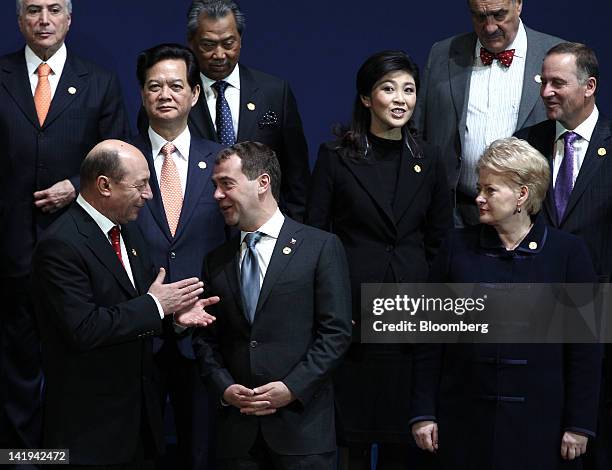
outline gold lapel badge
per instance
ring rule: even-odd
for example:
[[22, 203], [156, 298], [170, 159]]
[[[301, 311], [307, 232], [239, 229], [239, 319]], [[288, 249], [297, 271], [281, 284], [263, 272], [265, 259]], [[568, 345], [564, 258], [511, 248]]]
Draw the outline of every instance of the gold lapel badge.
[[602, 147], [600, 147], [597, 152], [597, 153], [600, 157], [604, 157], [607, 153], [606, 149]]
[[131, 251], [133, 256], [136, 257], [138, 256], [137, 253], [136, 249], [132, 248]]
[[248, 104], [247, 102], [247, 107], [250, 111], [254, 111], [256, 108], [255, 104], [251, 102], [249, 102]]
[[71, 86], [72, 87], [69, 87], [67, 91], [68, 91], [68, 93], [72, 95], [76, 94], [77, 90], [76, 88]]
[[290, 247], [284, 247], [283, 250], [283, 254], [287, 255], [291, 253], [292, 251]]
[[422, 170], [420, 165], [416, 164], [414, 167], [414, 171], [417, 173], [420, 173]]
[[536, 250], [538, 248], [538, 244], [535, 242], [530, 242], [529, 245], [528, 245], [531, 250]]
[[540, 74], [536, 74], [534, 77], [534, 81], [539, 84], [541, 84], [542, 81], [541, 76]]
[[199, 162], [198, 163], [198, 167], [201, 169], [206, 169], [207, 167], [207, 166], [206, 162], [202, 161], [201, 161]]

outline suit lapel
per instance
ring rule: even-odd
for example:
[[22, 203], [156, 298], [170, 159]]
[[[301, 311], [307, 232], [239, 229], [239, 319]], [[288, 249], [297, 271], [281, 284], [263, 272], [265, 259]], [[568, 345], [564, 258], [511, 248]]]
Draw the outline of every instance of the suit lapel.
[[78, 96], [85, 92], [88, 85], [87, 76], [90, 72], [84, 67], [68, 53], [67, 59], [50, 107], [49, 112], [42, 127], [45, 128], [52, 124], [55, 119], [57, 119], [66, 108], [71, 105]]
[[149, 286], [145, 285], [143, 277], [145, 269], [141, 261], [141, 255], [133, 244], [131, 234], [131, 224], [122, 227], [122, 235], [126, 246], [126, 250], [129, 260], [132, 273], [134, 280], [134, 284], [138, 293], [143, 294], [148, 291]]
[[553, 171], [553, 162], [555, 139], [555, 134], [556, 126], [555, 121], [550, 120], [538, 125], [536, 128], [530, 128], [536, 130], [532, 135], [528, 135], [527, 139], [533, 147], [537, 149], [548, 160], [551, 176], [547, 195], [543, 204], [543, 209], [548, 219], [554, 227], [559, 227], [559, 222], [557, 219], [557, 213], [554, 200], [553, 181], [552, 177]]
[[74, 203], [73, 210], [73, 218], [78, 230], [86, 239], [86, 244], [94, 255], [113, 276], [126, 293], [133, 297], [137, 295], [137, 293], [129, 278], [125, 269], [119, 260], [109, 241], [95, 222], [78, 204]]
[[[255, 135], [254, 129], [257, 124], [257, 117], [259, 113], [258, 105], [260, 105], [259, 98], [259, 87], [247, 68], [240, 65], [240, 103], [237, 142], [245, 140], [251, 136]], [[255, 106], [252, 110], [251, 108], [247, 104], [251, 104]], [[264, 112], [267, 110], [261, 110]]]
[[461, 148], [464, 148], [463, 138], [464, 139], [467, 111], [467, 105], [469, 94], [469, 88], [474, 60], [473, 56], [477, 37], [473, 34], [456, 40], [451, 45], [449, 53], [449, 81], [456, 114], [459, 125], [459, 135], [461, 142]]
[[543, 54], [540, 50], [540, 45], [534, 40], [532, 32], [529, 28], [525, 28], [527, 37], [527, 53], [524, 71], [523, 84], [516, 129], [521, 129], [534, 108], [540, 99], [539, 94], [540, 87], [535, 81], [535, 76], [541, 72], [542, 61], [541, 58]]
[[13, 55], [11, 62], [3, 67], [4, 76], [3, 79], [3, 85], [9, 94], [20, 108], [24, 114], [35, 127], [39, 128], [39, 124], [32, 93], [26, 65], [24, 51], [22, 50]]
[[[586, 153], [573, 189], [570, 195], [568, 203], [561, 225], [566, 221], [574, 209], [587, 188], [590, 186], [592, 180], [598, 173], [606, 158], [612, 158], [612, 135], [607, 122], [600, 117], [596, 125]], [[606, 150], [604, 157], [598, 154], [600, 147]]]
[[423, 157], [422, 150], [420, 152], [414, 139], [406, 135], [404, 138], [404, 145], [401, 152], [400, 165], [393, 206], [394, 221], [397, 225], [406, 211], [417, 198], [416, 196], [426, 178], [427, 173], [430, 171], [430, 162]]
[[248, 319], [244, 310], [244, 304], [242, 299], [242, 295], [239, 278], [240, 274], [239, 268], [240, 258], [240, 234], [231, 240], [225, 247], [225, 250], [223, 255], [225, 259], [223, 270], [227, 283], [232, 293], [233, 301], [237, 304], [239, 314], [242, 319], [245, 329], [250, 329], [250, 324]]
[[217, 142], [219, 141], [208, 108], [205, 93], [201, 92], [197, 102], [190, 112], [189, 117], [189, 123], [192, 133], [206, 139]]

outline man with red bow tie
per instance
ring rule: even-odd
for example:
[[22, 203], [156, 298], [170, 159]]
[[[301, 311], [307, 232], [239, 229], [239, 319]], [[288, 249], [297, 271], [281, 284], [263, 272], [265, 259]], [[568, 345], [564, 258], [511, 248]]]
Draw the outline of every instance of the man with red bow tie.
[[425, 139], [440, 146], [446, 156], [448, 179], [455, 193], [455, 222], [457, 226], [478, 224], [478, 211], [474, 201], [476, 194], [476, 179], [475, 166], [485, 147], [495, 140], [513, 135], [516, 130], [546, 120], [546, 113], [539, 99], [539, 73], [546, 51], [563, 40], [526, 28], [521, 21], [522, 0], [467, 0], [474, 31], [449, 38], [433, 44], [423, 76], [414, 119]]

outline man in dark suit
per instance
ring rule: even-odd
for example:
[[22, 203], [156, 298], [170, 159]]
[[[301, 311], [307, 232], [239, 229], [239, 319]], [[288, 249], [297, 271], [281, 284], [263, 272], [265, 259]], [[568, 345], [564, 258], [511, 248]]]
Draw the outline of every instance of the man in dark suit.
[[478, 224], [479, 220], [476, 204], [476, 163], [487, 145], [497, 139], [510, 136], [518, 129], [540, 122], [546, 118], [544, 108], [538, 99], [539, 85], [538, 81], [542, 60], [546, 51], [561, 39], [534, 31], [524, 26], [520, 18], [523, 0], [468, 0], [474, 31], [449, 38], [433, 45], [423, 74], [414, 120], [425, 139], [439, 146], [446, 157], [448, 178], [456, 200], [455, 222], [457, 226]]
[[0, 58], [0, 138], [3, 143], [0, 177], [0, 250], [0, 301], [2, 305], [0, 324], [0, 447], [40, 447], [40, 392], [42, 379], [40, 365], [38, 333], [34, 330], [34, 321], [28, 287], [32, 252], [41, 231], [50, 224], [75, 197], [79, 189], [78, 169], [83, 158], [94, 145], [105, 138], [120, 138], [128, 135], [128, 125], [117, 78], [107, 71], [70, 53], [63, 44], [71, 23], [72, 4], [70, 0], [22, 0], [17, 2], [18, 25], [27, 43], [24, 49]]
[[[549, 225], [580, 236], [587, 244], [600, 282], [610, 282], [612, 275], [612, 151], [612, 123], [599, 113], [596, 104], [596, 95], [599, 84], [599, 66], [594, 52], [585, 45], [576, 43], [562, 43], [549, 50], [543, 62], [540, 92], [549, 120], [517, 132], [516, 136], [526, 140], [548, 158], [552, 172], [551, 184], [542, 212]], [[610, 348], [606, 348], [606, 362], [604, 373], [603, 406], [597, 438], [586, 456], [586, 469], [609, 469], [612, 462], [612, 369]]]
[[241, 40], [245, 25], [245, 17], [232, 0], [193, 0], [188, 15], [188, 40], [199, 61], [203, 88], [199, 101], [190, 114], [190, 127], [195, 134], [207, 139], [218, 141], [225, 146], [238, 142], [250, 140], [264, 143], [276, 152], [281, 166], [282, 173], [280, 206], [287, 215], [299, 221], [303, 219], [309, 181], [308, 150], [295, 98], [287, 82], [238, 63], [241, 49]]
[[161, 438], [161, 417], [153, 371], [151, 336], [162, 331], [162, 318], [175, 312], [179, 323], [184, 316], [203, 326], [213, 319], [202, 310], [209, 300], [197, 300], [203, 285], [195, 278], [163, 285], [165, 271], [161, 268], [156, 278], [140, 232], [129, 223], [152, 196], [147, 161], [135, 147], [120, 141], [110, 140], [98, 144], [84, 160], [81, 170], [81, 189], [76, 202], [41, 237], [33, 257], [33, 284], [34, 300], [42, 341], [45, 378], [43, 448], [69, 448], [71, 464], [86, 466], [124, 465], [120, 468], [147, 468], [163, 445]]
[[[200, 93], [199, 69], [194, 54], [182, 45], [162, 44], [142, 52], [138, 58], [137, 75], [141, 88], [142, 101], [149, 123], [148, 131], [134, 139], [133, 143], [146, 157], [150, 171], [153, 199], [148, 200], [137, 221], [148, 242], [151, 257], [156, 268], [165, 267], [168, 282], [200, 275], [205, 255], [226, 240], [225, 223], [213, 197], [214, 189], [211, 179], [215, 156], [222, 148], [219, 144], [193, 137], [187, 125], [189, 112], [196, 103]], [[164, 323], [164, 332], [161, 338], [154, 338], [155, 362], [161, 374], [161, 400], [164, 407], [169, 396], [173, 407], [178, 443], [179, 467], [183, 469], [207, 469], [209, 432], [208, 398], [197, 372], [190, 334], [176, 334], [170, 317]]]
[[222, 299], [216, 310], [217, 322], [212, 330], [200, 329], [194, 335], [194, 348], [202, 377], [216, 395], [220, 414], [218, 418], [218, 455], [223, 469], [261, 468], [294, 469], [300, 468], [331, 469], [334, 463], [335, 437], [333, 394], [330, 375], [349, 346], [351, 337], [350, 287], [344, 250], [337, 236], [295, 222], [282, 214], [277, 206], [280, 190], [280, 168], [274, 152], [261, 143], [243, 142], [222, 151], [217, 158], [213, 178], [216, 188], [215, 195], [227, 224], [241, 229], [240, 235], [215, 250], [205, 260], [204, 273], [207, 290]]

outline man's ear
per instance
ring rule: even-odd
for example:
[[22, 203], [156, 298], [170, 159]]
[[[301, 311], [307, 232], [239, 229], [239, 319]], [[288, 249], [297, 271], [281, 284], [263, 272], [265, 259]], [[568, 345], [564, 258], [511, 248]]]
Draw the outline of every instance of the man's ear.
[[112, 191], [111, 183], [109, 178], [101, 174], [96, 180], [96, 188], [99, 194], [103, 196], [108, 197], [111, 195]]
[[263, 194], [271, 188], [271, 180], [269, 174], [265, 173], [262, 173], [258, 178], [258, 192], [259, 194]]

